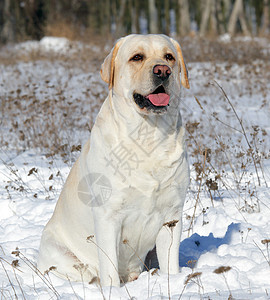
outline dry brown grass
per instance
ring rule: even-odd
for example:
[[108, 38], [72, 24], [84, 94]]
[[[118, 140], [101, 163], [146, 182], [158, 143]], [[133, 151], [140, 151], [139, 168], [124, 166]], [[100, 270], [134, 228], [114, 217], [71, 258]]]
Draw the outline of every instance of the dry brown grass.
[[69, 24], [71, 23], [63, 19], [59, 20], [56, 19], [53, 23], [47, 23], [47, 24], [44, 31], [45, 31], [45, 36], [64, 37], [70, 40], [75, 41], [73, 40], [78, 40], [80, 37], [81, 36], [79, 28], [78, 28], [73, 24]]
[[99, 46], [104, 49], [105, 44], [109, 42], [112, 43], [116, 39], [112, 36], [104, 36], [100, 34], [97, 34], [94, 30], [90, 28], [86, 28], [82, 29], [81, 26], [75, 25], [77, 24], [72, 24], [69, 22], [63, 19], [59, 20], [57, 19], [52, 23], [46, 25], [45, 32], [44, 31], [45, 36], [62, 37], [64, 37], [72, 41], [78, 41], [86, 43], [91, 43], [95, 45]]
[[237, 37], [233, 39], [229, 42], [225, 43], [216, 38], [212, 39], [200, 38], [197, 36], [192, 37], [194, 38], [188, 37], [179, 40], [182, 46], [183, 54], [185, 58], [188, 62], [226, 62], [242, 64], [249, 64], [253, 61], [258, 59], [264, 61], [269, 62], [269, 57], [270, 51], [269, 46], [267, 48], [267, 44], [269, 45], [269, 37], [259, 41], [255, 38], [245, 42], [237, 40]]

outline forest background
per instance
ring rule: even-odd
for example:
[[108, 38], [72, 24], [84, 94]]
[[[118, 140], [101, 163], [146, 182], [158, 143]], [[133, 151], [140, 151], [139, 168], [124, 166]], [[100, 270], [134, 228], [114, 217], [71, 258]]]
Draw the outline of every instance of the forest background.
[[0, 43], [17, 42], [32, 39], [38, 40], [45, 36], [62, 36], [72, 40], [97, 38], [106, 40], [110, 39], [114, 40], [121, 36], [131, 33], [163, 33], [173, 36], [197, 35], [211, 37], [228, 33], [232, 36], [239, 34], [250, 36], [268, 36], [270, 20], [270, 0], [264, 0], [146, 0], [98, 0], [19, 0], [0, 0]]

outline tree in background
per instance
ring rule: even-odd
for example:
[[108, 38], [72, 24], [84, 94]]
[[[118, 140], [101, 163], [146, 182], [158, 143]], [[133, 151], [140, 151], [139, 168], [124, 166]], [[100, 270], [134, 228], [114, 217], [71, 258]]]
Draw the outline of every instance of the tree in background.
[[[259, 31], [260, 35], [264, 35], [267, 34], [267, 30], [269, 34], [269, 23], [270, 19], [269, 12], [269, 0], [263, 0], [263, 7], [262, 20], [262, 25]], [[260, 19], [260, 14], [257, 16], [257, 13], [256, 15], [258, 19], [259, 21]], [[261, 24], [259, 22], [256, 23], [259, 23], [258, 25], [260, 25]], [[260, 26], [258, 26], [259, 29]]]
[[243, 0], [236, 0], [234, 4], [233, 8], [228, 24], [228, 32], [230, 35], [234, 35], [236, 30], [236, 24], [238, 20], [239, 19], [242, 30], [245, 35], [250, 35], [250, 31], [249, 31], [245, 17], [244, 7], [243, 4]]
[[45, 5], [45, 0], [29, 0], [25, 1], [11, 0], [2, 0], [0, 6], [0, 38], [1, 42], [17, 41], [26, 37], [30, 37], [34, 39], [40, 39], [44, 34], [44, 28], [46, 20], [47, 11]]
[[45, 35], [66, 36], [72, 39], [80, 38], [85, 35], [98, 36], [105, 38], [116, 38], [131, 33], [158, 33], [175, 34], [183, 36], [188, 35], [192, 31], [202, 36], [214, 36], [226, 33], [231, 35], [240, 34], [249, 35], [253, 34], [260, 35], [269, 35], [269, 18], [270, 0], [142, 0], [28, 0], [0, 0], [0, 39], [1, 43], [18, 41], [28, 39], [40, 39]]
[[148, 1], [149, 7], [149, 31], [154, 34], [159, 32], [158, 23], [158, 11], [156, 5], [155, 0], [150, 0]]
[[188, 0], [178, 0], [178, 12], [179, 12], [178, 16], [180, 20], [178, 23], [178, 33], [182, 36], [189, 34], [191, 30], [191, 20], [189, 10], [189, 4]]

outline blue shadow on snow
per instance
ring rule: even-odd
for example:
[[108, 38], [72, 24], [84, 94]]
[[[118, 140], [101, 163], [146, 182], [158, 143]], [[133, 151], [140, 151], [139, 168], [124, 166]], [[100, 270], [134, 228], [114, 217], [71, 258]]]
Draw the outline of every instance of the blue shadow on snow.
[[196, 233], [191, 236], [192, 237], [187, 238], [181, 242], [179, 250], [179, 263], [180, 267], [194, 267], [196, 263], [199, 259], [201, 255], [207, 252], [214, 251], [220, 246], [224, 244], [229, 244], [231, 240], [233, 232], [238, 232], [240, 229], [240, 223], [231, 223], [228, 227], [225, 236], [222, 238], [215, 238], [211, 232], [208, 236], [201, 236]]
[[[225, 236], [222, 238], [215, 238], [211, 232], [208, 236], [201, 236], [196, 233], [191, 236], [192, 237], [187, 238], [180, 243], [179, 254], [179, 263], [180, 267], [187, 267], [194, 268], [201, 255], [207, 252], [214, 251], [220, 246], [224, 244], [229, 244], [231, 240], [233, 232], [238, 232], [240, 229], [240, 223], [231, 223], [228, 227]], [[149, 252], [145, 260], [145, 265], [149, 269], [154, 268], [158, 268], [158, 261], [156, 253], [156, 249], [155, 248]]]

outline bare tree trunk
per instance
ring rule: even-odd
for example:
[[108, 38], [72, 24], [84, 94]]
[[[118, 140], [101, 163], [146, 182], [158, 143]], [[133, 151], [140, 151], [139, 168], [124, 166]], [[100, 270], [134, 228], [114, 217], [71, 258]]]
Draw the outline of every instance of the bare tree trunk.
[[170, 33], [170, 2], [169, 0], [165, 0], [164, 2], [165, 6], [165, 32], [168, 36]]
[[158, 33], [157, 15], [157, 9], [155, 4], [155, 0], [149, 0], [148, 5], [149, 3], [149, 29], [150, 33]]
[[231, 0], [222, 0], [223, 2], [225, 13], [225, 17], [227, 17], [228, 19], [230, 10], [231, 4]]
[[127, 4], [127, 8], [125, 16], [126, 29], [128, 34], [130, 34], [132, 31], [133, 20], [132, 9], [132, 0], [126, 0], [128, 1]]
[[112, 17], [111, 15], [112, 23], [112, 34], [114, 40], [116, 38], [117, 24], [117, 16], [118, 14], [116, 5], [116, 1], [111, 1], [111, 9]]
[[203, 0], [203, 7], [205, 7], [203, 13], [200, 26], [200, 35], [203, 36], [205, 35], [207, 30], [209, 18], [211, 11], [211, 0]]
[[263, 24], [261, 28], [259, 33], [260, 35], [264, 35], [267, 34], [267, 30], [269, 33], [269, 0], [264, 0], [263, 5]]
[[226, 33], [228, 30], [228, 22], [230, 15], [231, 4], [231, 0], [223, 0], [224, 10], [223, 14], [224, 14], [225, 25], [224, 25]]
[[102, 6], [104, 5], [104, 7], [102, 7], [103, 14], [102, 19], [102, 25], [101, 23], [102, 29], [102, 33], [106, 35], [104, 36], [109, 36], [111, 31], [111, 17], [110, 6], [110, 2], [109, 0], [105, 0]]
[[210, 25], [210, 32], [212, 35], [216, 35], [217, 33], [217, 28], [216, 9], [216, 1], [214, 0], [204, 0], [205, 7], [204, 10], [200, 26], [200, 35], [203, 36], [207, 33], [208, 25]]
[[[94, 6], [89, 6], [89, 11], [88, 18], [87, 22], [89, 27], [90, 28], [95, 31], [97, 31], [97, 28], [99, 28], [98, 19], [100, 12], [99, 14], [98, 6], [96, 5]], [[57, 18], [59, 18], [60, 23], [62, 19], [62, 15], [60, 11], [58, 12], [57, 13]], [[64, 21], [68, 20], [65, 15]], [[58, 2], [57, 0], [56, 4]]]
[[224, 11], [222, 9], [222, 0], [217, 0], [217, 4], [216, 4], [217, 6], [216, 11], [217, 9], [218, 26], [218, 30], [220, 34], [224, 34], [226, 31], [225, 25], [226, 21]]
[[241, 0], [236, 0], [228, 23], [228, 33], [232, 35], [236, 34], [235, 33], [236, 28], [236, 24], [238, 17], [239, 12], [241, 3]]
[[157, 18], [158, 32], [160, 33], [164, 31], [163, 20], [164, 16], [163, 15], [163, 1], [158, 1], [156, 2], [157, 14]]
[[217, 27], [216, 10], [216, 2], [215, 0], [211, 0], [211, 5], [210, 22], [210, 33], [213, 35], [217, 35]]
[[242, 3], [240, 12], [239, 16], [241, 27], [243, 31], [244, 34], [247, 35], [251, 35], [249, 30], [248, 27], [245, 17], [245, 15], [243, 5], [243, 1], [241, 0]]
[[118, 17], [116, 15], [116, 37], [119, 37], [124, 35], [125, 34], [124, 21], [124, 15], [126, 8], [126, 0], [121, 0], [120, 5], [120, 10], [118, 13], [117, 11]]
[[3, 28], [1, 32], [1, 41], [4, 42], [14, 42], [15, 40], [15, 31], [14, 27], [12, 23], [12, 17], [13, 17], [10, 10], [11, 2], [10, 0], [5, 0], [3, 4]]
[[135, 18], [134, 23], [135, 29], [134, 27], [134, 32], [139, 33], [140, 33], [140, 22], [139, 24], [140, 16], [140, 5], [139, 1], [134, 1], [134, 20]]
[[234, 35], [236, 30], [236, 23], [238, 19], [239, 18], [242, 30], [245, 35], [250, 35], [244, 15], [243, 2], [242, 0], [236, 0], [234, 5], [233, 10], [230, 17], [228, 25], [228, 31], [230, 35]]
[[179, 27], [179, 32], [181, 36], [187, 35], [190, 31], [190, 20], [189, 7], [188, 0], [178, 0], [179, 16], [180, 20]]

